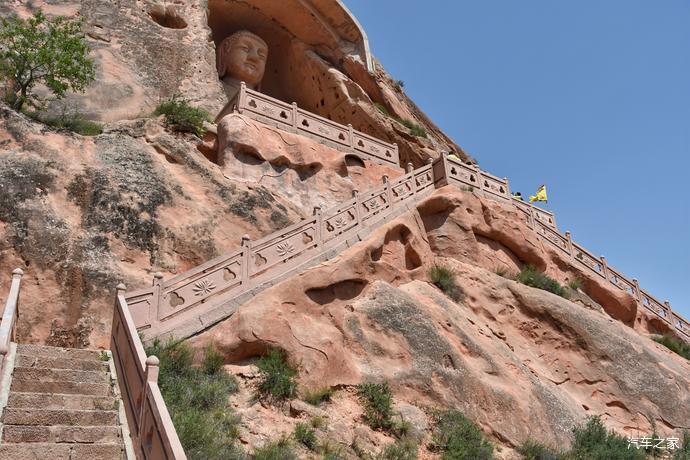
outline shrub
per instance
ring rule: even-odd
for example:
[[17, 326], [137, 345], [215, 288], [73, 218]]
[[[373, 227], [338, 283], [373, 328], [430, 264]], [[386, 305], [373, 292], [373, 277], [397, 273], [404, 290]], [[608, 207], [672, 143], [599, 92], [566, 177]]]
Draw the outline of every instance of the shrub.
[[279, 440], [268, 444], [260, 448], [255, 449], [251, 457], [254, 460], [297, 460], [297, 456], [293, 450], [288, 438], [282, 438]]
[[612, 431], [608, 431], [599, 417], [590, 417], [584, 426], [578, 426], [573, 429], [574, 439], [571, 449], [565, 456], [566, 459], [581, 460], [579, 459], [596, 460], [608, 460], [612, 459], [621, 460], [644, 460], [646, 456], [644, 450], [632, 449], [628, 448], [628, 443], [626, 439]]
[[95, 78], [95, 66], [93, 60], [88, 58], [90, 49], [81, 30], [83, 23], [81, 19], [72, 20], [59, 16], [49, 20], [39, 11], [30, 19], [12, 18], [3, 18], [0, 33], [0, 75], [12, 82], [9, 101], [15, 110], [21, 110], [24, 105], [32, 96], [32, 90], [38, 84], [44, 84], [60, 100], [68, 90], [82, 92]]
[[345, 457], [342, 452], [342, 446], [335, 443], [329, 439], [325, 439], [318, 448], [323, 456], [323, 460], [345, 460]]
[[575, 278], [571, 280], [570, 280], [567, 285], [572, 291], [576, 291], [581, 288], [582, 284], [582, 282], [579, 278]]
[[27, 116], [35, 120], [57, 129], [64, 129], [85, 136], [96, 136], [102, 134], [103, 130], [103, 125], [99, 123], [88, 120], [77, 114], [56, 116], [47, 116], [35, 111], [30, 112], [26, 111], [23, 111]]
[[264, 356], [258, 360], [257, 365], [261, 374], [261, 378], [258, 388], [258, 397], [264, 399], [269, 399], [275, 401], [289, 399], [295, 396], [297, 387], [296, 377], [298, 373], [297, 369], [290, 366], [283, 351], [278, 349], [272, 349]]
[[406, 119], [400, 119], [396, 118], [396, 122], [397, 121], [410, 130], [411, 134], [415, 136], [420, 137], [427, 138], [427, 133], [425, 129], [419, 125], [410, 120]]
[[416, 460], [418, 457], [418, 447], [416, 442], [410, 438], [403, 438], [387, 446], [376, 458], [378, 460]]
[[390, 115], [387, 109], [383, 104], [376, 102], [374, 102], [373, 105], [384, 115], [389, 117]]
[[[160, 367], [158, 383], [185, 452], [190, 459], [241, 459], [243, 454], [234, 444], [238, 435], [239, 419], [227, 405], [228, 395], [237, 391], [238, 387], [236, 380], [218, 367], [211, 369], [193, 367], [193, 352], [186, 343], [171, 341], [164, 345], [157, 341], [146, 350], [147, 355], [156, 355], [160, 361]], [[204, 362], [209, 361], [207, 348]]]
[[204, 135], [205, 130], [203, 126], [204, 122], [210, 120], [210, 116], [205, 110], [191, 106], [188, 100], [178, 95], [174, 96], [160, 103], [153, 114], [158, 115], [164, 115], [165, 124], [180, 132], [190, 132], [200, 137]]
[[391, 429], [391, 431], [397, 438], [402, 439], [408, 436], [412, 431], [412, 425], [410, 421], [404, 420], [401, 414], [398, 414], [401, 420], [394, 420]]
[[295, 428], [294, 433], [295, 440], [300, 443], [306, 447], [310, 450], [315, 450], [317, 445], [317, 440], [316, 436], [315, 431], [306, 424], [302, 423], [298, 423]]
[[502, 266], [495, 268], [494, 273], [498, 275], [499, 276], [506, 278], [509, 278], [508, 273], [508, 269], [505, 267]]
[[206, 349], [204, 359], [202, 363], [202, 369], [205, 374], [212, 375], [217, 373], [221, 371], [224, 363], [224, 359], [223, 355], [219, 352], [210, 344]]
[[388, 383], [384, 382], [379, 384], [373, 383], [364, 383], [357, 386], [357, 390], [358, 396], [364, 407], [364, 419], [371, 428], [388, 430], [393, 426], [392, 417], [393, 413], [392, 406], [392, 395]]
[[322, 403], [330, 401], [335, 391], [329, 387], [323, 387], [310, 391], [306, 391], [304, 395], [304, 401], [312, 405], [317, 406], [321, 405]]
[[455, 275], [452, 270], [443, 266], [435, 265], [429, 270], [429, 276], [433, 284], [436, 286], [452, 299], [457, 302], [463, 300], [464, 294], [459, 286], [457, 286], [455, 279]]
[[314, 416], [310, 421], [310, 426], [311, 424], [312, 428], [317, 429], [323, 428], [326, 424], [324, 418], [320, 416]]
[[540, 443], [529, 438], [527, 441], [517, 448], [517, 452], [521, 454], [524, 460], [559, 460], [559, 454]]
[[526, 285], [548, 291], [567, 299], [570, 297], [570, 292], [557, 281], [536, 269], [536, 268], [527, 264], [516, 277], [516, 281]]
[[449, 410], [439, 414], [438, 418], [438, 422], [432, 434], [432, 448], [442, 453], [441, 459], [445, 460], [486, 460], [493, 459], [493, 446], [485, 439], [483, 434], [480, 429], [460, 412], [453, 410]]
[[690, 459], [690, 432], [684, 430], [683, 434], [683, 438], [680, 445], [680, 449], [676, 449], [674, 453], [673, 460], [685, 460]]
[[681, 340], [669, 335], [664, 335], [653, 337], [653, 340], [663, 345], [672, 351], [685, 358], [686, 359], [690, 360], [690, 344], [687, 343]]

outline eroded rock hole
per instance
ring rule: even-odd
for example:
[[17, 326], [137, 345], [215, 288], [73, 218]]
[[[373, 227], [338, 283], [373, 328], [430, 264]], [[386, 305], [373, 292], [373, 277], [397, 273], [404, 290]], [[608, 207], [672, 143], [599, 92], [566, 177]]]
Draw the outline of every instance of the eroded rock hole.
[[174, 6], [165, 7], [161, 5], [157, 5], [149, 10], [149, 15], [153, 21], [163, 27], [173, 29], [184, 29], [187, 27], [187, 23]]
[[306, 294], [311, 300], [320, 305], [325, 305], [331, 303], [336, 300], [340, 300], [344, 301], [353, 299], [359, 296], [367, 285], [367, 280], [352, 279], [338, 282], [323, 288], [312, 288], [307, 290]]
[[358, 167], [365, 168], [366, 166], [363, 160], [357, 156], [355, 155], [349, 155], [349, 154], [345, 156], [345, 161], [347, 166], [350, 167]]

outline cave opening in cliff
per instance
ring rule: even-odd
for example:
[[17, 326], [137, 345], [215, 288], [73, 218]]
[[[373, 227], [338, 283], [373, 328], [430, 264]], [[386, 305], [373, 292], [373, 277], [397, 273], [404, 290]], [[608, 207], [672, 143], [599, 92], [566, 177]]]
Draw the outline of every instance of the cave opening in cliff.
[[217, 53], [223, 40], [238, 31], [246, 30], [262, 38], [268, 47], [268, 53], [264, 75], [259, 88], [261, 92], [288, 103], [296, 102], [299, 107], [343, 124], [350, 124], [351, 120], [336, 119], [331, 112], [343, 102], [337, 82], [329, 72], [339, 67], [346, 54], [357, 54], [358, 31], [336, 7], [337, 1], [326, 12], [318, 10], [327, 2], [314, 3], [309, 0], [258, 0], [250, 3], [236, 0], [208, 0], [208, 23]]

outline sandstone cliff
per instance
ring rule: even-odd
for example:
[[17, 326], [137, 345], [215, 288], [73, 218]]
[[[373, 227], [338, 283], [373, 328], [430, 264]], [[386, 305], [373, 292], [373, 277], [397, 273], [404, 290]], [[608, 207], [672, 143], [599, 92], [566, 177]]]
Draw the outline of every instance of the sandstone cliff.
[[[429, 408], [454, 407], [464, 411], [512, 455], [512, 448], [531, 437], [557, 446], [568, 443], [572, 426], [592, 414], [602, 415], [608, 425], [624, 433], [651, 432], [652, 425], [668, 436], [690, 426], [690, 364], [649, 339], [647, 334], [668, 332], [668, 326], [637, 307], [632, 297], [576, 266], [541, 241], [512, 207], [447, 186], [435, 192], [412, 212], [387, 223], [366, 240], [331, 260], [256, 296], [231, 317], [190, 340], [199, 349], [212, 342], [223, 351], [227, 369], [241, 377], [242, 391], [231, 400], [244, 419], [240, 439], [251, 448], [292, 430], [295, 423], [318, 409], [300, 407], [283, 410], [246, 403], [256, 375], [252, 360], [271, 347], [285, 348], [291, 361], [300, 365], [300, 383], [306, 388], [327, 385], [339, 390], [326, 412], [329, 436], [347, 445], [357, 438], [375, 452], [392, 438], [362, 426], [352, 386], [365, 380], [390, 381], [396, 394], [397, 407], [422, 438], [429, 436]], [[52, 129], [4, 107], [0, 108], [0, 275], [20, 266], [25, 272], [18, 328], [20, 342], [96, 348], [108, 348], [114, 288], [121, 281], [131, 289], [149, 285], [156, 271], [169, 278], [239, 246], [242, 235], [259, 238], [311, 214], [314, 206], [331, 206], [402, 171], [350, 156], [307, 138], [272, 128], [240, 115], [232, 115], [224, 163], [204, 154], [197, 137], [173, 133], [149, 114], [161, 99], [179, 92], [215, 114], [226, 102], [215, 69], [215, 45], [238, 17], [261, 28], [259, 17], [279, 17], [269, 1], [248, 2], [191, 0], [170, 5], [150, 0], [99, 1], [95, 0], [12, 1], [0, 3], [0, 15], [28, 15], [34, 7], [52, 14], [84, 16], [98, 68], [98, 80], [85, 94], [69, 97], [67, 106], [106, 124], [104, 134], [91, 138]], [[288, 57], [273, 66], [266, 93], [399, 146], [402, 166], [411, 161], [415, 166], [452, 149], [464, 160], [471, 160], [414, 105], [379, 64], [370, 72], [347, 40], [319, 43], [320, 35], [296, 34], [289, 27], [309, 27], [310, 15], [297, 14], [294, 24], [262, 29], [268, 40], [281, 44], [276, 54]], [[532, 264], [563, 283], [578, 278], [583, 285], [570, 301], [517, 283], [495, 273], [516, 273], [524, 264]], [[437, 263], [453, 268], [463, 295], [454, 301], [429, 283], [428, 270]], [[414, 121], [425, 129], [428, 137], [416, 136], [395, 118]], [[6, 295], [8, 276], [0, 278], [0, 296]]]

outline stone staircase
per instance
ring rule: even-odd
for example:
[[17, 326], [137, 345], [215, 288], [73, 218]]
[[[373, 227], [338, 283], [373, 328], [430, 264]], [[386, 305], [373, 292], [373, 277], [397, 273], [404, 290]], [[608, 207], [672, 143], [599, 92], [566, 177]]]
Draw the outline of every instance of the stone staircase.
[[0, 459], [22, 460], [27, 459], [67, 459], [72, 460], [127, 459], [123, 432], [128, 433], [121, 425], [120, 398], [112, 372], [110, 356], [97, 351], [19, 344], [15, 355], [12, 379], [6, 406], [2, 418], [2, 431], [0, 441]]

